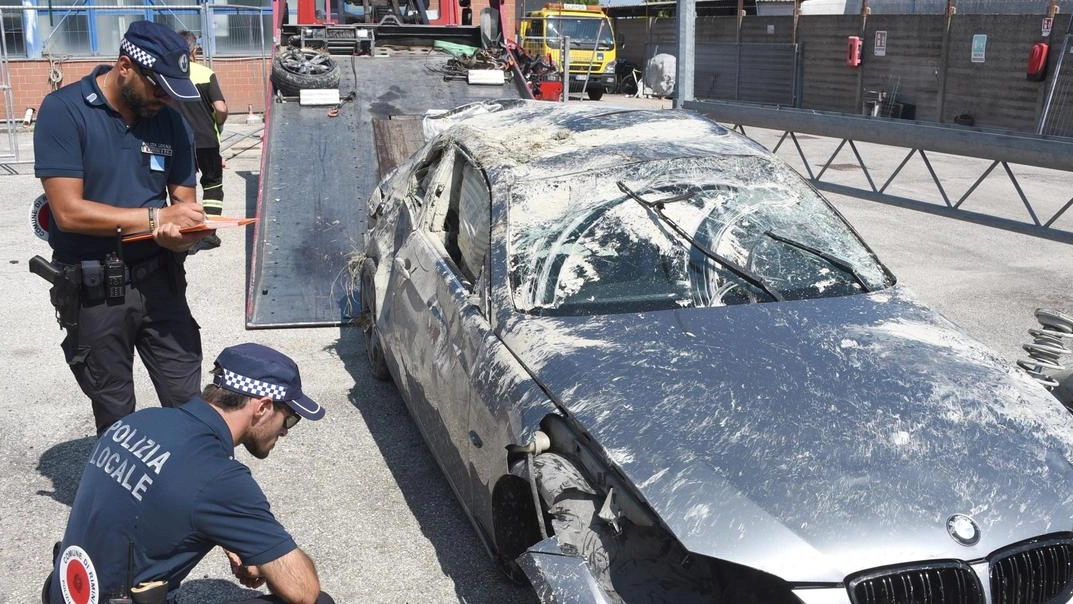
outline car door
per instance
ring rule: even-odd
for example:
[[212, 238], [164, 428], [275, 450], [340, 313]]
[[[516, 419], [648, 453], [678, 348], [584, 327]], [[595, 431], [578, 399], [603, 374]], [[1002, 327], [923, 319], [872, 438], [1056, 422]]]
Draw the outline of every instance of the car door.
[[449, 418], [447, 426], [457, 444], [469, 478], [467, 510], [488, 541], [496, 542], [492, 508], [492, 493], [498, 479], [507, 472], [506, 445], [516, 443], [520, 423], [518, 401], [525, 400], [535, 408], [542, 407], [533, 417], [547, 413], [546, 398], [495, 334], [491, 324], [490, 262], [492, 211], [490, 188], [485, 173], [462, 149], [455, 151], [449, 201], [434, 211], [430, 205], [427, 227], [436, 248], [445, 258], [438, 266], [442, 272], [436, 302], [444, 318], [451, 359], [436, 366], [446, 373], [440, 378], [452, 400], [451, 406], [460, 411]]
[[459, 343], [450, 338], [449, 321], [458, 314], [451, 307], [463, 299], [462, 288], [443, 242], [444, 230], [434, 225], [442, 225], [447, 216], [454, 177], [455, 161], [454, 149], [449, 147], [429, 158], [426, 164], [415, 169], [411, 194], [420, 199], [420, 209], [414, 229], [404, 234], [396, 249], [388, 287], [390, 299], [385, 302], [390, 310], [392, 323], [390, 344], [400, 364], [400, 374], [410, 410], [434, 456], [460, 498], [464, 501], [468, 498], [468, 469], [462, 455], [465, 449], [467, 412], [466, 404], [458, 398], [456, 381], [462, 371], [459, 365]]

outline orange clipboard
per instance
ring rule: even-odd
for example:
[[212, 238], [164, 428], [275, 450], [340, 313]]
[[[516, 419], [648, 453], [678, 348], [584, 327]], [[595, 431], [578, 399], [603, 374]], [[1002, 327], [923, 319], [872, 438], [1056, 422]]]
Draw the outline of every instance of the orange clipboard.
[[[223, 228], [233, 228], [246, 226], [255, 222], [257, 217], [243, 218], [237, 218], [221, 216], [208, 215], [204, 223], [180, 229], [182, 233], [194, 233], [202, 231], [212, 231]], [[148, 231], [141, 232], [123, 236], [121, 240], [125, 243], [152, 239], [152, 232]]]

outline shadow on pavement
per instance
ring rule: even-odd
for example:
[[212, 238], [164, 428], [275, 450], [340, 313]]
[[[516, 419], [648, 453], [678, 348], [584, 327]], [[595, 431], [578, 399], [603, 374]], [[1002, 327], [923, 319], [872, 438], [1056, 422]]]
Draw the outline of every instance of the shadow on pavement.
[[243, 588], [239, 583], [220, 579], [199, 579], [189, 580], [184, 581], [174, 604], [227, 604], [244, 600], [265, 594], [264, 592]]
[[39, 459], [37, 469], [40, 474], [50, 479], [53, 486], [53, 491], [39, 490], [36, 494], [48, 496], [59, 502], [68, 506], [72, 505], [83, 470], [97, 440], [96, 436], [89, 436], [58, 444], [46, 450]]
[[376, 380], [369, 372], [361, 328], [343, 326], [334, 350], [356, 383], [348, 395], [350, 402], [361, 414], [408, 506], [421, 528], [422, 533], [434, 546], [441, 569], [453, 581], [458, 601], [472, 604], [502, 602], [528, 603], [538, 601], [529, 586], [513, 584], [500, 573], [480, 542], [473, 527], [431, 454], [393, 384]]

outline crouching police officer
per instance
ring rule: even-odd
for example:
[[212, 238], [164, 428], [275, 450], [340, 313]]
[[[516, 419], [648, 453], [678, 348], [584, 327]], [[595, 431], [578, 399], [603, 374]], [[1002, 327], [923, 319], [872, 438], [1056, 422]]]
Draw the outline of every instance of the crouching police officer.
[[[202, 353], [199, 329], [187, 305], [185, 273], [182, 264], [187, 249], [212, 231], [184, 235], [180, 229], [205, 223], [204, 209], [195, 202], [195, 174], [191, 135], [178, 112], [167, 106], [173, 99], [200, 99], [190, 79], [187, 41], [166, 26], [145, 21], [132, 22], [120, 45], [120, 55], [113, 66], [101, 65], [79, 81], [48, 95], [42, 102], [34, 135], [35, 173], [41, 179], [51, 213], [49, 242], [53, 250], [53, 263], [37, 258], [30, 268], [53, 282], [52, 301], [67, 335], [62, 345], [66, 360], [83, 392], [91, 399], [98, 434], [136, 408], [132, 374], [135, 347], [148, 370], [163, 406], [181, 405], [200, 391]], [[122, 244], [119, 236], [151, 231], [151, 240]]]
[[154, 604], [174, 601], [181, 581], [216, 544], [224, 548], [236, 577], [248, 588], [267, 584], [273, 594], [244, 602], [333, 604], [333, 600], [321, 591], [313, 563], [271, 513], [269, 504], [247, 467], [233, 458], [234, 448], [241, 444], [259, 460], [267, 457], [280, 437], [286, 435], [302, 419], [317, 420], [324, 416], [324, 408], [303, 394], [298, 368], [290, 358], [270, 348], [250, 343], [226, 348], [216, 360], [213, 380], [200, 395], [178, 408], [153, 408], [136, 412], [111, 425], [99, 439], [82, 476], [62, 542], [56, 547], [53, 571], [44, 585], [43, 604], [70, 604], [76, 602]]

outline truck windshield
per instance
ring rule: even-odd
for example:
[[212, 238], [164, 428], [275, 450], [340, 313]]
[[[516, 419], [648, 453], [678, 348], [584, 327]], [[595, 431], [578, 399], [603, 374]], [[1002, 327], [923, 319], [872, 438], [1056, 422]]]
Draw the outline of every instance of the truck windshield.
[[601, 50], [610, 50], [614, 48], [614, 38], [611, 26], [605, 19], [599, 17], [581, 18], [559, 17], [551, 17], [546, 20], [546, 36], [549, 46], [558, 47], [560, 43], [556, 40], [564, 36], [570, 38], [571, 47], [577, 49], [581, 47], [594, 48]]
[[516, 184], [508, 213], [510, 280], [516, 309], [536, 314], [599, 314], [693, 307], [706, 307], [852, 295], [883, 289], [893, 284], [893, 278], [829, 204], [791, 169], [762, 157], [730, 156], [661, 160]]

